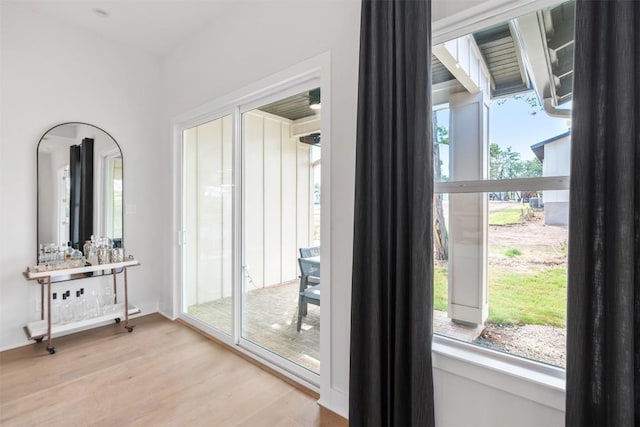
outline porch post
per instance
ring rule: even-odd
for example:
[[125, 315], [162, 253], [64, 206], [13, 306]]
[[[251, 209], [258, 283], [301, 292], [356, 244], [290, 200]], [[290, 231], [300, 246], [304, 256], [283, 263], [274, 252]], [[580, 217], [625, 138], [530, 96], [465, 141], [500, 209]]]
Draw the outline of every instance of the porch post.
[[[449, 194], [449, 239], [448, 314], [452, 320], [473, 324], [481, 324], [486, 320], [488, 313], [487, 288], [487, 247], [488, 219], [488, 198], [486, 194]], [[488, 136], [489, 98], [482, 90], [474, 94], [462, 93], [452, 95], [450, 99], [450, 167], [451, 179], [457, 181], [486, 179], [488, 175]]]

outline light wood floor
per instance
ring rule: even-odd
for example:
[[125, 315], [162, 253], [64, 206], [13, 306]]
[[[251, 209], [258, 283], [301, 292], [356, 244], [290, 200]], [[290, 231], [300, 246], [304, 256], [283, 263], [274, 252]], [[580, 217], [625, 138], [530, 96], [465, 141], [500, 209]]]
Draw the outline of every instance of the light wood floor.
[[121, 325], [111, 325], [54, 339], [57, 354], [51, 355], [45, 350], [46, 342], [30, 345], [0, 353], [0, 425], [103, 426], [347, 426], [347, 421], [317, 404], [315, 397], [300, 390], [187, 327], [155, 314], [134, 319], [135, 330], [128, 334]]

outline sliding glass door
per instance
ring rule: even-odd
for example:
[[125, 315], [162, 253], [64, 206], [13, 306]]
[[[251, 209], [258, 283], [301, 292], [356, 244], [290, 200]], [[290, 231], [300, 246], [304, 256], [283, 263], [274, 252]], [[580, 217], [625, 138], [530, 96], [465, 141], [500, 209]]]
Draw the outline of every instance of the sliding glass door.
[[[320, 304], [321, 298], [320, 265], [321, 141], [320, 90], [317, 86], [301, 85], [300, 90], [289, 90], [281, 97], [272, 94], [264, 104], [258, 101], [231, 109], [228, 114], [184, 128], [182, 132], [182, 314], [186, 320], [231, 345], [237, 345], [312, 383], [317, 383], [320, 370]], [[312, 262], [315, 267], [313, 275], [301, 270], [301, 262]]]
[[183, 198], [184, 202], [183, 221], [184, 230], [183, 273], [183, 311], [199, 321], [232, 336], [233, 288], [233, 159], [232, 116], [228, 115], [188, 129], [183, 132]]
[[310, 301], [300, 297], [308, 286], [299, 265], [300, 250], [312, 247], [319, 248], [320, 176], [320, 111], [309, 106], [315, 100], [320, 101], [320, 90], [316, 88], [283, 98], [242, 113], [243, 159], [243, 204], [244, 208], [243, 229], [242, 333], [242, 338], [318, 374], [320, 367], [320, 297], [319, 272], [314, 279], [315, 291]]

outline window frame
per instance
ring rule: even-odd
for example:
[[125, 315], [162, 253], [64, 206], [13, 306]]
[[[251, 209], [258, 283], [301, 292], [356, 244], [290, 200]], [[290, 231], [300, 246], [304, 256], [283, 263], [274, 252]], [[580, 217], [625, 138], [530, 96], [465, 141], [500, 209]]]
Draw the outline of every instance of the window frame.
[[[432, 339], [433, 368], [474, 380], [490, 386], [564, 412], [565, 381], [566, 375], [565, 369], [536, 361], [463, 342], [434, 333]], [[497, 0], [484, 3], [448, 17], [434, 21], [432, 43], [437, 45], [528, 13], [563, 3], [564, 0]], [[521, 191], [569, 190], [569, 176], [546, 177], [494, 180], [489, 179], [466, 181], [434, 182], [434, 193], [473, 193], [497, 191]]]

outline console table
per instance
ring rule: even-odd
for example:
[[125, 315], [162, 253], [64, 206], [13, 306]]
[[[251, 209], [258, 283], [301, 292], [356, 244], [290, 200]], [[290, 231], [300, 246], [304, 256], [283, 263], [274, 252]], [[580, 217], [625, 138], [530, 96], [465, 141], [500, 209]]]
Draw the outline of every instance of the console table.
[[[113, 320], [120, 324], [120, 320], [123, 316], [125, 320], [124, 328], [131, 333], [135, 325], [129, 325], [129, 315], [139, 313], [139, 308], [129, 305], [128, 296], [127, 268], [141, 265], [138, 260], [130, 259], [123, 262], [91, 265], [79, 267], [36, 272], [35, 269], [28, 268], [23, 274], [27, 280], [37, 280], [41, 287], [41, 320], [27, 323], [26, 330], [28, 338], [40, 343], [46, 336], [48, 340], [47, 350], [51, 355], [57, 351], [52, 344], [52, 335], [80, 328], [92, 326], [106, 321]], [[88, 318], [61, 324], [51, 325], [51, 279], [55, 277], [66, 276], [77, 274], [110, 271], [113, 276], [115, 310], [109, 313], [100, 314], [96, 317]], [[124, 278], [124, 304], [118, 304], [117, 297], [117, 274], [121, 268]], [[45, 299], [46, 301], [46, 319], [45, 316]], [[45, 287], [47, 293], [45, 297]]]

